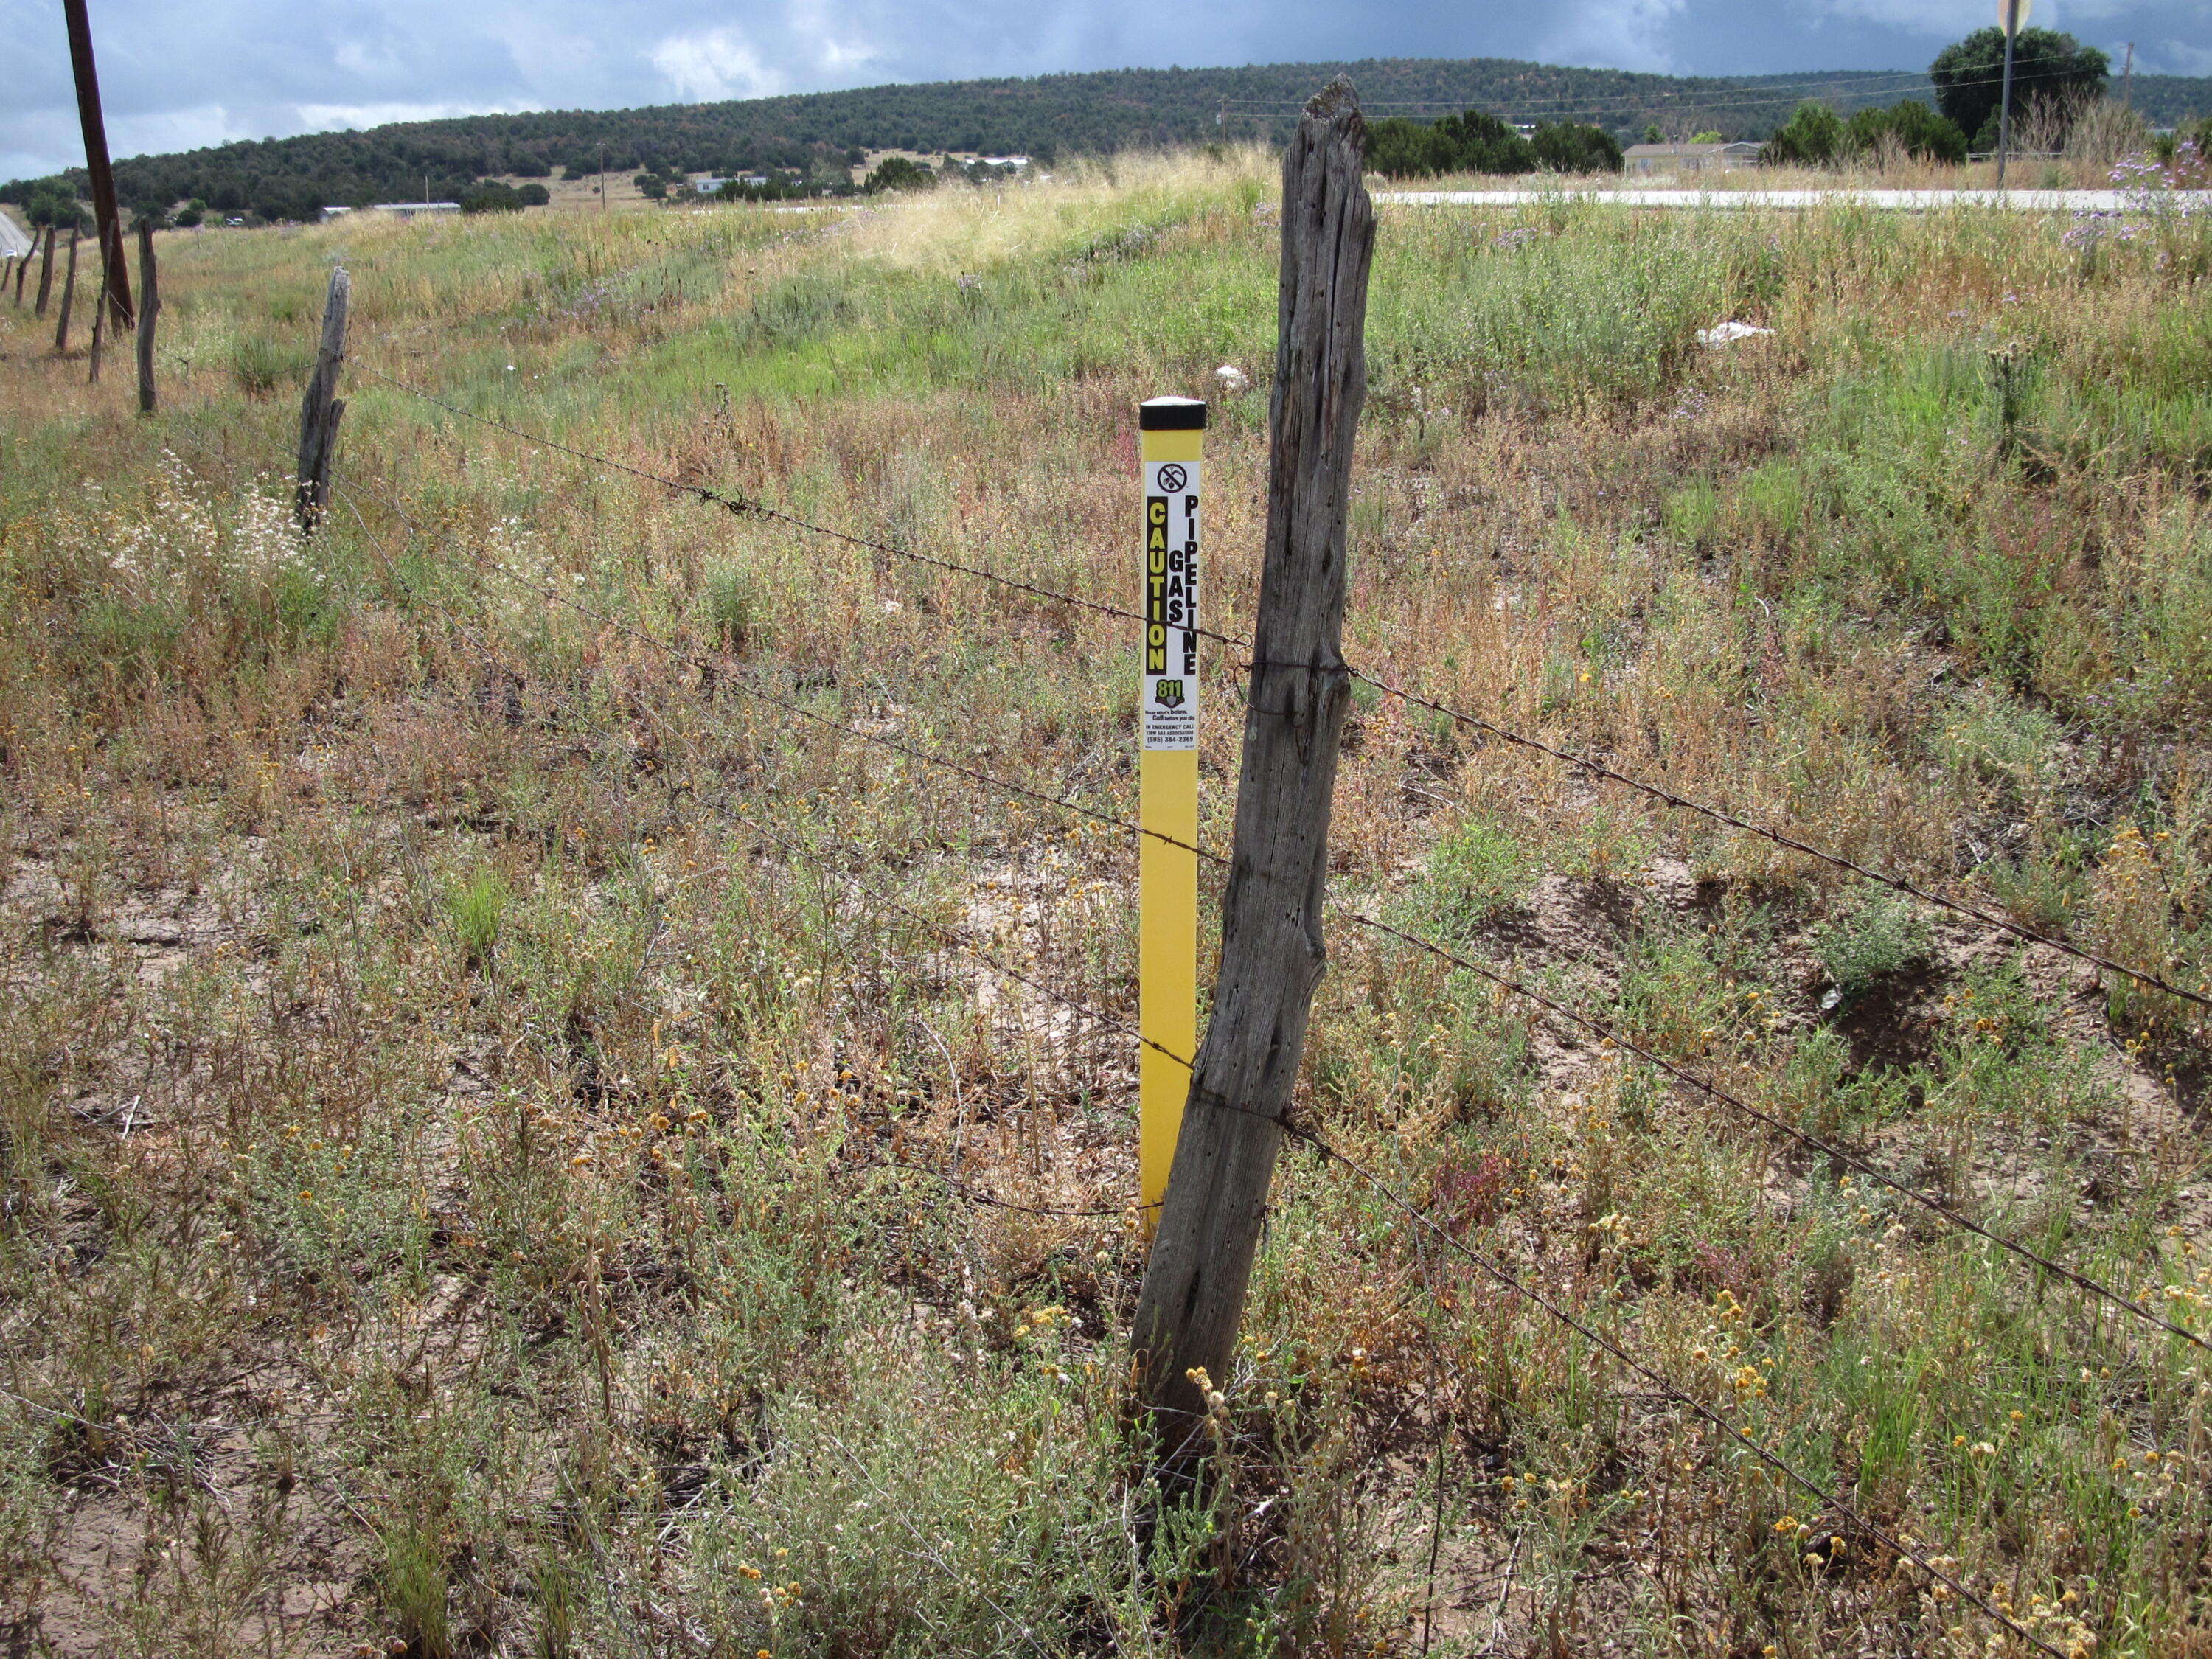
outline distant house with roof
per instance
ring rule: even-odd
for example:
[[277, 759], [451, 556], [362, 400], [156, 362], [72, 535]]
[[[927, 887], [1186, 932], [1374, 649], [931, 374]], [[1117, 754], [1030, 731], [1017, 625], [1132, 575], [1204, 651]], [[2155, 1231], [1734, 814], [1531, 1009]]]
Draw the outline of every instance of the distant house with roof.
[[402, 219], [410, 220], [415, 217], [459, 213], [460, 204], [454, 201], [423, 201], [410, 203], [391, 203], [373, 204], [372, 211], [392, 215]]
[[1759, 166], [1759, 144], [1748, 142], [1725, 143], [1640, 143], [1629, 147], [1623, 155], [1626, 171], [1640, 173], [1719, 172]]

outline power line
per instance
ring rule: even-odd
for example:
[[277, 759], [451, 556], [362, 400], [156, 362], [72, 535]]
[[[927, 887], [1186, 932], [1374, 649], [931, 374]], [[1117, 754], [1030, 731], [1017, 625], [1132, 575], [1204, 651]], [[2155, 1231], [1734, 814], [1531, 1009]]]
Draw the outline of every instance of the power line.
[[[1928, 72], [1899, 70], [1815, 79], [1710, 82], [1701, 86], [1670, 85], [1645, 91], [1623, 90], [1612, 101], [1626, 103], [1663, 97], [1687, 100], [1723, 97], [1735, 91], [1766, 93], [1805, 89], [1836, 89], [1876, 84], [1905, 83], [1933, 84]], [[1363, 100], [1363, 107], [1466, 107], [1479, 94], [1468, 98], [1450, 99]], [[1558, 94], [1523, 100], [1520, 107], [1547, 103], [1594, 106], [1607, 100], [1601, 95]], [[1292, 107], [1296, 100], [1231, 97], [1224, 100], [1233, 108], [1240, 105]]]
[[[1890, 92], [1909, 93], [1938, 89], [1925, 74], [1902, 81], [1880, 76], [1865, 77], [1867, 82], [1890, 80], [1894, 83], [1880, 87], [1839, 82], [1784, 82], [1741, 88], [1743, 92], [1773, 95], [1734, 97], [1726, 88], [1708, 92], [1665, 90], [1647, 96], [1626, 94], [1613, 99], [1560, 97], [1525, 100], [1468, 98], [1415, 100], [1376, 100], [1365, 108], [1455, 113], [1489, 103], [1491, 113], [1568, 116], [1577, 114], [1644, 116], [1678, 111], [1684, 113], [1717, 112], [1803, 101], [1817, 92], [1843, 90], [1849, 99], [1878, 98]], [[1228, 112], [1255, 116], [1295, 113], [1304, 106], [1296, 100], [1227, 100]], [[2065, 70], [2015, 73], [2015, 88], [2036, 82], [2067, 78]], [[2002, 85], [2002, 76], [1950, 80], [1942, 90]]]

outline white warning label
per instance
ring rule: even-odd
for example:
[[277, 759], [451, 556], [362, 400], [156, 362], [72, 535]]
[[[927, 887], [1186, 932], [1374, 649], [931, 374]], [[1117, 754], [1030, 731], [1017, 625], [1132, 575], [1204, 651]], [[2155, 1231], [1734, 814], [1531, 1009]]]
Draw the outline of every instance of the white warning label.
[[1142, 746], [1147, 750], [1195, 749], [1197, 738], [1200, 467], [1197, 462], [1146, 462], [1144, 470], [1144, 637]]

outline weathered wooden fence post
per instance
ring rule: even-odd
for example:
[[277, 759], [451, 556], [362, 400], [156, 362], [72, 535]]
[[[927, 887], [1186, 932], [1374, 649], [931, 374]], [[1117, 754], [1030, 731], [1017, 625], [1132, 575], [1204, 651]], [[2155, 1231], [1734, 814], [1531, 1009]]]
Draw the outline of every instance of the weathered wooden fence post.
[[88, 385], [99, 385], [105, 325], [110, 307], [107, 303], [107, 292], [103, 271], [102, 287], [96, 295], [93, 309], [93, 329], [89, 351]]
[[139, 409], [142, 416], [156, 413], [157, 398], [155, 373], [155, 331], [160, 307], [151, 222], [142, 218], [137, 228], [140, 258], [140, 285], [137, 319], [137, 350]]
[[34, 317], [41, 319], [46, 316], [51, 292], [54, 251], [58, 231], [57, 227], [50, 225], [46, 228], [41, 252], [40, 276], [34, 302]]
[[327, 503], [331, 469], [338, 426], [345, 404], [335, 396], [344, 353], [350, 276], [343, 266], [333, 268], [327, 293], [321, 338], [316, 366], [304, 395], [298, 459], [295, 511], [303, 532], [312, 534]]
[[54, 349], [58, 356], [65, 353], [76, 282], [79, 249], [79, 231], [74, 227], [70, 244], [64, 286], [59, 307]]
[[[30, 254], [27, 251], [17, 259], [15, 273], [15, 287], [14, 301], [19, 310], [22, 305], [24, 283], [29, 266]], [[35, 246], [35, 230], [33, 235]]]
[[1207, 1408], [1194, 1372], [1226, 1378], [1314, 994], [1326, 963], [1322, 921], [1333, 787], [1351, 683], [1339, 648], [1346, 584], [1346, 526], [1352, 447], [1364, 394], [1364, 316], [1376, 225], [1362, 179], [1363, 121], [1351, 82], [1340, 76], [1308, 104], [1284, 160], [1278, 357], [1272, 398], [1269, 508], [1217, 988], [1194, 1073], [1158, 1229], [1137, 1309], [1133, 1340], [1148, 1402], [1162, 1410], [1167, 1444], [1202, 1450], [1205, 1437], [1188, 1432]]

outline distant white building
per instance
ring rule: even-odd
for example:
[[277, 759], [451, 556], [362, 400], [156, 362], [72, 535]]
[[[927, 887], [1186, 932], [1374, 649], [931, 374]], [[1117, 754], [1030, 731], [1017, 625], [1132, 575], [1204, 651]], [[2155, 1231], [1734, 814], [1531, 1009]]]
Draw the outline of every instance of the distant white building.
[[1031, 163], [1029, 155], [1016, 155], [979, 156], [976, 164], [990, 167], [1017, 171], [1026, 168]]
[[370, 210], [393, 215], [404, 220], [420, 216], [459, 213], [461, 206], [457, 201], [426, 201], [411, 203], [374, 204]]
[[328, 222], [349, 214], [355, 210], [353, 207], [347, 205], [325, 205], [319, 210], [322, 222]]
[[1641, 143], [1631, 146], [1623, 153], [1626, 170], [1637, 173], [1718, 172], [1759, 166], [1759, 145], [1754, 143], [1740, 142], [1725, 143]]
[[710, 195], [720, 190], [726, 180], [718, 177], [707, 176], [693, 179], [690, 183], [696, 193], [702, 195]]

